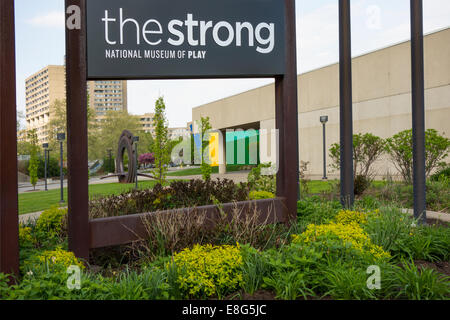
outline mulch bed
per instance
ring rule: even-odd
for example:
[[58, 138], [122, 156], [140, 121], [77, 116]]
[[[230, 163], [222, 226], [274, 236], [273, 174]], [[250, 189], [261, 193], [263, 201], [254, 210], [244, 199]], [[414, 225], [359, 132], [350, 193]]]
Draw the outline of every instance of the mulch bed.
[[450, 262], [431, 262], [420, 260], [416, 260], [415, 263], [418, 268], [427, 268], [432, 269], [442, 274], [445, 274], [446, 276], [450, 276]]

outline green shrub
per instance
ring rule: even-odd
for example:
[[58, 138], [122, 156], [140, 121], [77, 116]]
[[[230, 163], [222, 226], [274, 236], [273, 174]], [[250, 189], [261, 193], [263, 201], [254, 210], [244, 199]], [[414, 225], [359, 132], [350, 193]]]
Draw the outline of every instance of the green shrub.
[[118, 195], [99, 198], [91, 200], [89, 204], [90, 215], [90, 219], [115, 216], [174, 209], [178, 208], [195, 207], [214, 204], [215, 200], [221, 203], [226, 203], [244, 201], [248, 199], [249, 190], [245, 184], [236, 184], [231, 180], [226, 179], [206, 180], [197, 179], [186, 181], [175, 181], [171, 182], [169, 187], [164, 187], [159, 184], [155, 185], [153, 189], [139, 190], [135, 190]]
[[274, 289], [276, 294], [276, 298], [284, 300], [295, 300], [300, 297], [302, 297], [306, 300], [308, 297], [315, 296], [314, 290], [309, 289], [305, 280], [305, 274], [298, 270], [294, 270], [292, 271], [278, 274], [274, 277], [266, 277], [264, 280], [267, 287]]
[[[391, 138], [386, 140], [386, 150], [391, 157], [391, 160], [399, 172], [406, 183], [412, 183], [413, 161], [412, 153], [413, 147], [412, 137], [413, 138], [412, 130], [405, 130], [395, 135]], [[433, 129], [428, 129], [425, 133], [425, 140], [426, 176], [429, 177], [432, 171], [437, 168], [442, 161], [447, 157], [450, 146], [450, 140]]]
[[441, 168], [435, 173], [430, 177], [430, 180], [435, 181], [437, 181], [445, 179], [445, 178], [450, 179], [450, 164], [448, 163], [443, 163], [442, 165], [441, 163]]
[[332, 222], [327, 224], [317, 225], [311, 224], [307, 227], [306, 231], [299, 235], [293, 235], [293, 242], [301, 245], [312, 246], [321, 250], [338, 259], [343, 259], [351, 261], [358, 260], [370, 262], [386, 260], [390, 258], [390, 254], [381, 247], [373, 243], [367, 233], [365, 233], [361, 226], [353, 222], [348, 224], [336, 223]]
[[264, 278], [269, 274], [270, 270], [270, 266], [267, 260], [264, 255], [253, 248], [249, 246], [244, 246], [246, 247], [242, 247], [243, 265], [243, 276], [242, 287], [246, 293], [251, 295], [261, 288], [264, 282]]
[[362, 175], [356, 175], [354, 181], [354, 191], [355, 195], [361, 195], [371, 186], [372, 180]]
[[272, 166], [269, 162], [269, 164], [261, 164], [251, 170], [249, 174], [247, 179], [250, 186], [251, 190], [261, 191], [265, 191], [274, 194], [276, 193], [276, 176], [273, 174], [268, 175], [264, 174], [264, 171], [271, 172], [272, 170]]
[[9, 276], [5, 274], [1, 273], [0, 274], [0, 300], [6, 299], [7, 295], [8, 296], [10, 289], [9, 284], [8, 286], [9, 280]]
[[314, 290], [322, 281], [320, 274], [324, 263], [326, 259], [324, 252], [313, 246], [306, 246], [296, 243], [291, 243], [290, 245], [283, 247], [278, 250], [273, 249], [266, 252], [262, 255], [265, 265], [265, 272], [263, 288], [276, 291], [277, 298], [289, 300], [301, 297], [305, 299], [316, 296]]
[[[386, 140], [367, 132], [366, 134], [357, 134], [353, 135], [353, 170], [355, 175], [354, 180], [354, 191], [356, 195], [361, 195], [371, 185], [373, 178], [373, 170], [372, 168], [375, 163], [385, 151], [384, 145]], [[336, 143], [331, 146], [329, 153], [332, 160], [331, 167], [336, 170], [340, 170], [340, 143]]]
[[170, 298], [168, 290], [168, 285], [166, 281], [166, 274], [163, 270], [155, 269], [146, 269], [141, 273], [137, 273], [126, 269], [125, 271], [120, 273], [116, 280], [112, 282], [107, 282], [108, 293], [106, 298], [112, 300], [159, 300], [163, 299], [166, 300]]
[[410, 236], [413, 220], [406, 214], [401, 212], [401, 210], [393, 207], [384, 207], [379, 210], [379, 214], [374, 216], [369, 216], [367, 222], [363, 227], [365, 231], [370, 237], [373, 243], [383, 248], [394, 256], [402, 255], [403, 254], [406, 242]]
[[196, 245], [193, 249], [186, 249], [179, 253], [174, 255], [172, 264], [175, 264], [178, 269], [179, 276], [177, 280], [180, 288], [187, 296], [200, 298], [204, 298], [216, 295], [219, 299], [228, 293], [231, 293], [241, 287], [242, 283], [242, 256], [240, 246], [213, 246], [209, 245], [203, 246]]
[[19, 243], [21, 248], [29, 247], [33, 247], [35, 242], [35, 240], [32, 235], [32, 230], [30, 227], [26, 227], [21, 225], [19, 225]]
[[331, 296], [333, 299], [358, 300], [377, 299], [377, 291], [368, 288], [367, 283], [368, 276], [365, 269], [360, 267], [356, 267], [348, 263], [344, 263], [340, 260], [336, 260], [331, 262], [324, 271], [324, 281], [323, 285], [326, 289], [325, 296]]
[[[442, 211], [447, 212], [450, 208], [450, 187], [449, 182], [445, 180], [439, 181], [434, 181], [428, 180], [426, 184], [427, 192], [427, 210], [436, 211]], [[392, 184], [382, 188], [379, 197], [381, 201], [392, 203], [399, 207], [410, 208], [414, 207], [413, 187], [411, 184], [407, 185], [403, 184]]]
[[390, 289], [386, 298], [417, 300], [425, 300], [446, 299], [450, 299], [450, 278], [441, 275], [431, 269], [425, 268], [419, 269], [413, 262], [403, 261], [402, 267], [393, 266], [392, 271], [387, 274], [387, 280], [390, 284]]
[[368, 209], [377, 209], [381, 207], [381, 202], [376, 198], [372, 196], [367, 195], [355, 201], [355, 208], [359, 210], [360, 208], [361, 210]]
[[251, 191], [249, 195], [250, 200], [254, 200], [269, 199], [275, 198], [275, 196], [273, 193], [265, 191]]
[[36, 227], [37, 232], [46, 235], [51, 238], [60, 235], [62, 231], [64, 217], [66, 216], [68, 211], [67, 208], [60, 208], [55, 206], [50, 209], [44, 211], [37, 220]]
[[301, 229], [305, 228], [309, 224], [320, 224], [327, 223], [332, 220], [333, 220], [336, 215], [342, 208], [341, 204], [337, 201], [322, 201], [319, 197], [315, 196], [299, 201], [297, 204], [297, 208], [299, 224]]
[[[59, 177], [60, 175], [60, 162], [58, 159], [54, 158], [49, 158], [47, 164], [47, 177], [50, 178], [55, 177]], [[45, 161], [43, 158], [39, 158], [38, 161], [38, 169], [37, 173], [39, 178], [42, 179], [45, 177]], [[66, 177], [67, 175], [67, 168], [63, 168], [63, 173]]]
[[404, 255], [408, 255], [411, 259], [418, 260], [424, 260], [432, 262], [439, 261], [450, 261], [450, 229], [447, 227], [440, 227], [436, 226], [432, 227], [426, 226], [421, 226], [411, 230], [410, 236], [406, 240], [402, 248], [405, 253]]

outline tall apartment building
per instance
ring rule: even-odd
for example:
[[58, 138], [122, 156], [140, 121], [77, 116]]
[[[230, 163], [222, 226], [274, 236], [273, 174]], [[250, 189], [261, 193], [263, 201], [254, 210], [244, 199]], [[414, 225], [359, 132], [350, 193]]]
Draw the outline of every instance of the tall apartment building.
[[141, 129], [146, 133], [151, 133], [153, 137], [155, 133], [155, 129], [153, 123], [153, 119], [155, 115], [154, 113], [147, 113], [143, 115], [138, 115], [140, 126], [141, 124]]
[[106, 116], [107, 111], [128, 111], [127, 102], [127, 82], [118, 80], [102, 80], [100, 81], [89, 81], [87, 85], [89, 97], [89, 105], [94, 110], [96, 117], [99, 121]]
[[50, 106], [57, 100], [65, 99], [65, 66], [49, 65], [29, 77], [25, 80], [26, 100], [26, 120], [27, 130], [31, 130], [36, 129], [39, 142], [43, 143], [47, 142], [49, 137], [48, 126], [51, 115]]
[[[27, 78], [25, 82], [26, 92], [26, 131], [36, 129], [38, 137], [39, 143], [44, 143], [49, 141], [49, 129], [48, 125], [52, 116], [52, 112], [51, 107], [56, 100], [65, 100], [66, 96], [66, 90], [65, 66], [49, 65]], [[96, 118], [100, 120], [105, 116], [107, 111], [119, 111], [123, 110], [127, 111], [127, 81], [112, 80], [108, 81], [103, 80], [101, 81], [91, 81], [87, 82], [87, 87], [89, 98], [89, 105], [95, 112]]]

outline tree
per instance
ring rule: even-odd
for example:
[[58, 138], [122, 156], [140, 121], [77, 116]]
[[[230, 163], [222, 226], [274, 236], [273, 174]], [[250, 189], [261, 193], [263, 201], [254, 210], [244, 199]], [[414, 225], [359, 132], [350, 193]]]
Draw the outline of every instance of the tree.
[[25, 117], [24, 113], [22, 112], [24, 111], [18, 111], [17, 114], [16, 127], [17, 131], [20, 131], [22, 128], [21, 122]]
[[[59, 150], [59, 143], [57, 140], [57, 133], [63, 133], [67, 132], [66, 129], [67, 120], [66, 119], [66, 99], [62, 100], [56, 99], [50, 108], [50, 120], [48, 124], [48, 138], [49, 148], [53, 150]], [[67, 151], [67, 139], [63, 142], [64, 152], [64, 157], [66, 157]]]
[[139, 156], [138, 160], [140, 164], [148, 165], [150, 164], [154, 164], [155, 160], [154, 154], [152, 153], [146, 153], [139, 155]]
[[210, 142], [209, 139], [209, 132], [212, 128], [210, 124], [210, 117], [202, 117], [198, 123], [200, 129], [202, 142], [201, 145], [201, 170], [203, 179], [206, 180], [212, 179], [211, 178], [212, 169], [210, 164], [208, 151]]
[[[385, 140], [370, 133], [358, 134], [353, 135], [353, 166], [354, 178], [355, 194], [362, 194], [370, 185], [373, 179], [374, 172], [373, 171], [373, 165], [385, 151]], [[332, 160], [331, 167], [337, 170], [340, 169], [340, 143], [336, 143], [331, 146], [329, 153]]]
[[165, 114], [165, 105], [164, 100], [161, 96], [156, 102], [155, 107], [155, 115], [153, 120], [153, 124], [155, 128], [155, 134], [153, 148], [155, 159], [155, 168], [152, 173], [155, 178], [158, 182], [162, 184], [166, 181], [167, 167], [170, 162], [170, 149], [171, 145], [168, 136], [168, 129], [167, 120]]
[[[50, 111], [51, 115], [48, 127], [49, 139], [48, 139], [50, 149], [59, 150], [59, 141], [56, 140], [57, 133], [62, 133], [67, 132], [67, 118], [66, 99], [61, 100], [57, 99], [51, 106]], [[88, 99], [87, 111], [88, 131], [88, 153], [89, 159], [93, 160], [97, 159], [103, 155], [101, 152], [100, 146], [102, 142], [102, 138], [99, 134], [99, 125], [95, 118], [95, 112], [89, 105], [89, 97]], [[64, 158], [67, 154], [67, 137], [63, 144], [64, 148]]]
[[117, 150], [118, 141], [123, 131], [128, 130], [135, 135], [139, 131], [140, 127], [138, 118], [125, 111], [108, 111], [105, 118], [98, 123], [98, 131], [97, 135], [99, 139], [97, 143], [91, 146], [97, 150], [91, 150], [90, 159], [96, 159], [106, 157], [108, 149]]
[[153, 136], [149, 133], [143, 132], [141, 128], [141, 132], [139, 134], [140, 138], [139, 145], [139, 150], [142, 154], [149, 153], [153, 153], [153, 149], [154, 141]]
[[30, 182], [33, 186], [34, 190], [38, 180], [38, 165], [39, 160], [38, 155], [39, 151], [38, 140], [37, 134], [35, 129], [29, 132], [28, 137], [28, 138], [30, 142], [30, 157], [28, 170], [30, 178]]
[[[396, 134], [391, 138], [387, 139], [386, 144], [386, 150], [390, 156], [392, 162], [403, 178], [404, 182], [408, 183], [412, 183], [413, 173], [413, 143], [412, 130], [406, 130]], [[428, 129], [425, 133], [425, 165], [426, 177], [428, 178], [433, 171], [434, 170], [439, 167], [440, 163], [448, 156], [450, 145], [450, 140], [447, 138], [441, 135], [434, 129]]]

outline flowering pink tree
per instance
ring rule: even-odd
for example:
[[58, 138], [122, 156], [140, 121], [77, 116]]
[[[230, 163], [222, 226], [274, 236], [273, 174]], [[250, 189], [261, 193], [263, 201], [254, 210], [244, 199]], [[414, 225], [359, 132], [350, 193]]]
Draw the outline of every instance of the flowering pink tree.
[[150, 164], [154, 164], [155, 160], [155, 157], [153, 153], [147, 153], [145, 154], [141, 154], [138, 159], [139, 163], [142, 164], [146, 165]]

